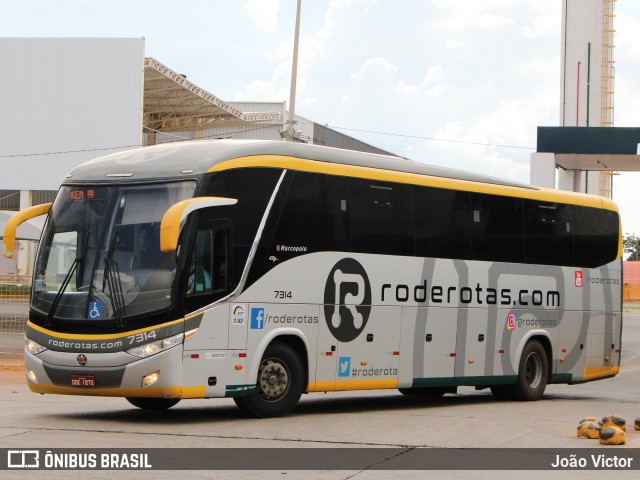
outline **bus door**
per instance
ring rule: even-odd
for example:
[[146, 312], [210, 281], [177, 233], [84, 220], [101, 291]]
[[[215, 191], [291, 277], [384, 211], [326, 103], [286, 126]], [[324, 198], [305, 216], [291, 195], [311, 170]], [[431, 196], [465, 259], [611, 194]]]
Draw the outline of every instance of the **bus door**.
[[371, 306], [371, 287], [361, 264], [353, 258], [343, 258], [335, 264], [330, 273], [325, 292], [325, 301], [322, 307], [317, 349], [318, 355], [315, 390], [343, 390], [377, 388], [393, 388], [397, 385], [402, 308], [398, 306]]
[[[387, 307], [373, 306], [366, 324], [361, 324], [366, 319], [357, 317], [353, 319], [355, 328], [360, 331], [357, 337], [352, 339], [348, 338], [338, 342], [337, 354], [336, 388], [340, 390], [347, 389], [397, 388], [399, 361], [400, 330], [402, 309], [398, 307]], [[342, 321], [349, 321], [347, 316]]]
[[[489, 338], [487, 329], [488, 325], [487, 310], [475, 308], [470, 309], [458, 308], [457, 331], [457, 335], [458, 339], [455, 358], [455, 377], [478, 377], [486, 375], [485, 366], [487, 358], [487, 343], [493, 343], [493, 337]], [[492, 336], [496, 334], [491, 332]], [[489, 367], [493, 367], [493, 363]]]
[[379, 388], [396, 388], [399, 365], [399, 353], [402, 309], [397, 307], [367, 307], [371, 311], [361, 318], [354, 305], [341, 305], [337, 307], [331, 304], [324, 305], [322, 318], [318, 335], [317, 361], [314, 390], [322, 391]]
[[[415, 318], [415, 328], [408, 332], [411, 336], [413, 344], [413, 374], [414, 382], [426, 379], [430, 379], [436, 382], [454, 377], [456, 344], [457, 322], [458, 311], [454, 308], [430, 307], [423, 307], [419, 308], [405, 308], [403, 312], [407, 325], [412, 325]], [[429, 384], [414, 386], [431, 386]]]

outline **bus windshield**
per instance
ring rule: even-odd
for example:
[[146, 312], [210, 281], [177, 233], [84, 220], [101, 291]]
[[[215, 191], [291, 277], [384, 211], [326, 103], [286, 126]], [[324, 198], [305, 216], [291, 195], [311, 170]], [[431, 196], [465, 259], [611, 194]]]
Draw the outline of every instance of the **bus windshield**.
[[193, 196], [196, 184], [192, 181], [163, 184], [123, 186], [63, 186], [57, 196], [43, 233], [36, 261], [32, 301], [32, 307], [51, 319], [100, 321], [114, 320], [118, 323], [127, 317], [164, 309], [172, 305], [174, 292], [172, 288], [176, 269], [175, 252], [163, 253], [160, 249], [160, 223], [165, 212], [171, 205]]

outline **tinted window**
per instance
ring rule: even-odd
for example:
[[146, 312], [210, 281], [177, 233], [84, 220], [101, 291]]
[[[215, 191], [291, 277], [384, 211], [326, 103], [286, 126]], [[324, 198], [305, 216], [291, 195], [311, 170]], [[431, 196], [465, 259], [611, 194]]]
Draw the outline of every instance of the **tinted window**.
[[575, 206], [573, 210], [573, 229], [575, 261], [577, 265], [591, 268], [603, 265], [612, 261], [617, 257], [619, 232], [619, 220], [616, 212], [586, 207]]
[[284, 202], [268, 253], [268, 262], [275, 264], [301, 254], [323, 251], [349, 251], [348, 237], [347, 210], [348, 189], [347, 178], [303, 172], [295, 172]]
[[231, 272], [228, 280], [232, 290], [238, 284], [247, 260], [249, 252], [257, 233], [261, 221], [282, 171], [278, 169], [264, 168], [248, 168], [224, 171], [211, 174], [205, 177], [205, 187], [202, 195], [234, 198], [239, 200], [236, 205], [217, 207], [204, 210], [200, 213], [201, 220], [225, 219], [229, 220], [233, 231], [233, 242], [231, 250], [231, 255], [233, 259]]
[[207, 225], [202, 225], [197, 229], [195, 242], [190, 259], [187, 280], [187, 294], [192, 295], [204, 293], [210, 293], [228, 290], [227, 277], [229, 260], [228, 253], [229, 238], [231, 233], [228, 222], [220, 221], [218, 222], [207, 222]]
[[231, 243], [232, 233], [229, 221], [221, 220], [199, 222], [188, 263], [185, 291], [186, 295], [185, 304], [187, 310], [191, 311], [208, 304], [226, 295], [231, 291], [228, 280], [228, 275], [231, 270], [230, 265], [229, 247]]
[[524, 200], [525, 224], [525, 237], [526, 259], [527, 263], [534, 264], [567, 265], [574, 265], [572, 234], [571, 206], [530, 200]]
[[349, 183], [350, 194], [348, 207], [351, 243], [351, 250], [355, 252], [377, 254], [400, 255], [413, 255], [413, 218], [411, 192], [411, 187], [406, 185], [377, 182], [371, 180], [351, 179]]
[[518, 198], [478, 194], [470, 193], [471, 203], [471, 216], [473, 249], [474, 259], [479, 260], [525, 263], [522, 204], [522, 200]]
[[415, 229], [415, 252], [417, 256], [462, 259], [472, 259], [471, 252], [470, 219], [469, 210], [469, 194], [465, 192], [425, 187], [414, 187]]

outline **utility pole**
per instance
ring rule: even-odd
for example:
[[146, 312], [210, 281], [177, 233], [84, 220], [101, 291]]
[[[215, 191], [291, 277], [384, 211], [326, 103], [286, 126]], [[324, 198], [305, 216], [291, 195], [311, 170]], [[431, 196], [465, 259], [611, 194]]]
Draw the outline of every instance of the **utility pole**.
[[289, 107], [287, 123], [284, 136], [287, 141], [296, 141], [295, 124], [295, 111], [296, 89], [297, 77], [298, 55], [300, 20], [301, 4], [301, 0], [297, 0], [297, 4], [296, 21], [294, 39], [293, 55], [291, 77]]

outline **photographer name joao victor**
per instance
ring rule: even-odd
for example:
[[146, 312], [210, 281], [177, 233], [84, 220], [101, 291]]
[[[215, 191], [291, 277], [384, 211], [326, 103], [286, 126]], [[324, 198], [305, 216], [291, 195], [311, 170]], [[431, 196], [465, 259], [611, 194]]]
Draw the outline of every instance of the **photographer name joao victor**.
[[575, 469], [596, 468], [609, 469], [613, 468], [630, 469], [632, 468], [633, 457], [608, 456], [604, 454], [592, 454], [587, 456], [579, 457], [575, 454], [571, 454], [567, 456], [556, 455], [554, 460], [551, 464], [551, 468], [564, 469]]

